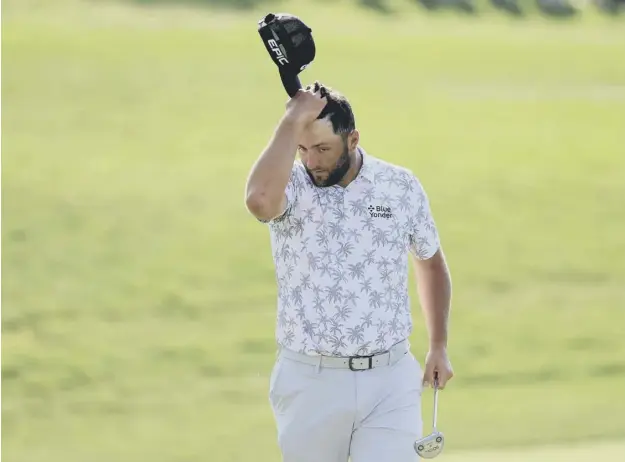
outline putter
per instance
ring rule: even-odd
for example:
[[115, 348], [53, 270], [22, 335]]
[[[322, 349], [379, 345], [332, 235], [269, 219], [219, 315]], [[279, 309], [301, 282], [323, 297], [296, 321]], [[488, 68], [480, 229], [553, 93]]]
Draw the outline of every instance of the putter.
[[415, 441], [414, 448], [419, 456], [425, 459], [431, 459], [436, 457], [442, 452], [444, 445], [444, 435], [437, 430], [437, 418], [438, 396], [438, 379], [435, 377], [434, 384], [434, 395], [433, 418], [433, 428], [431, 433], [427, 436]]

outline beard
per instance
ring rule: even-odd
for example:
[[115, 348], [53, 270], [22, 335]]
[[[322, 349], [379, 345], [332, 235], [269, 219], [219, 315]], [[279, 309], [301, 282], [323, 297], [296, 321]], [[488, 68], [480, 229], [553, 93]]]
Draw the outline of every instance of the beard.
[[350, 159], [347, 140], [345, 140], [342, 154], [337, 161], [334, 167], [330, 172], [327, 178], [323, 181], [317, 181], [311, 171], [306, 168], [306, 170], [313, 184], [318, 187], [328, 187], [336, 185], [341, 181], [348, 171], [351, 165], [351, 157]]

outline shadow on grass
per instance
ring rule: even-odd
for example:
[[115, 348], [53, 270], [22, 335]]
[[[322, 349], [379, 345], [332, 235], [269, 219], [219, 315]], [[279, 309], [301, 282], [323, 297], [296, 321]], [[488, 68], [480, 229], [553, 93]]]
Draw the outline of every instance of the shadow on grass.
[[572, 17], [577, 15], [580, 12], [575, 8], [566, 0], [537, 0], [536, 5], [539, 11], [545, 16], [553, 18], [564, 19]]
[[422, 7], [431, 12], [445, 10], [454, 10], [466, 14], [476, 14], [477, 10], [472, 0], [413, 0]]
[[534, 10], [538, 13], [551, 18], [569, 18], [577, 15], [581, 12], [572, 5], [573, 0], [490, 0], [486, 1], [468, 0], [412, 0], [430, 12], [446, 10], [452, 10], [471, 15], [478, 15], [480, 8], [490, 8], [513, 17], [521, 18], [526, 15], [524, 8], [534, 6]]
[[491, 3], [495, 9], [497, 9], [514, 17], [523, 17], [525, 13], [524, 12], [519, 5], [516, 0], [491, 0]]
[[[222, 9], [239, 10], [241, 11], [254, 9], [258, 7], [264, 7], [268, 10], [277, 10], [290, 12], [290, 2], [287, 0], [111, 0], [143, 6], [191, 6]], [[386, 0], [354, 0], [356, 4], [360, 6], [381, 14], [391, 14], [392, 10], [388, 5]], [[321, 2], [319, 3], [327, 3], [327, 1]]]
[[[144, 6], [194, 6], [220, 9], [241, 10], [249, 10], [261, 7], [271, 10], [289, 11], [290, 4], [289, 0], [110, 0]], [[565, 18], [575, 16], [579, 11], [570, 4], [570, 0], [533, 0], [529, 1], [513, 0], [487, 0], [488, 7], [508, 15], [521, 18], [526, 15], [520, 5], [526, 6], [532, 2], [539, 13], [548, 17]], [[429, 12], [448, 10], [471, 16], [479, 14], [478, 4], [481, 7], [487, 6], [482, 2], [474, 0], [411, 0]], [[380, 14], [388, 15], [394, 13], [388, 0], [352, 0], [358, 6]], [[610, 4], [617, 3], [613, 0], [604, 0]], [[321, 3], [328, 3], [328, 0], [317, 0]]]
[[188, 6], [211, 7], [223, 9], [246, 10], [252, 9], [259, 6], [266, 5], [277, 5], [283, 3], [283, 2], [276, 0], [118, 0], [127, 3], [145, 6]]
[[384, 0], [358, 0], [358, 4], [363, 7], [382, 14], [391, 14], [392, 10], [387, 4]]

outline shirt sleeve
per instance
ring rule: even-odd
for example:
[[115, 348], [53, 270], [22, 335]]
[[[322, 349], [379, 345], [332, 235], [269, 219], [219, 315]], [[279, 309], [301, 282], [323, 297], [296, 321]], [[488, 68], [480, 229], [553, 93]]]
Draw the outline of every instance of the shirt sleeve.
[[264, 223], [271, 225], [281, 222], [290, 214], [296, 204], [301, 186], [301, 180], [299, 176], [297, 166], [294, 165], [291, 171], [290, 177], [285, 190], [286, 202], [285, 209], [277, 216], [268, 220], [258, 220]]
[[414, 187], [412, 192], [413, 196], [411, 213], [409, 218], [410, 234], [410, 250], [418, 259], [425, 260], [431, 258], [439, 248], [440, 242], [437, 228], [432, 213], [427, 195], [422, 185], [414, 175], [412, 179]]

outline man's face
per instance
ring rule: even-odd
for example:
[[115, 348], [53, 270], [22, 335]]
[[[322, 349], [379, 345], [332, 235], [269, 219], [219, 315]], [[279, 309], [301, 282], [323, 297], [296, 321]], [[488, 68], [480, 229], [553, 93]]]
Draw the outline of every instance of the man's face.
[[314, 122], [305, 129], [298, 147], [301, 160], [314, 184], [319, 187], [327, 187], [338, 184], [350, 167], [350, 144], [354, 144], [353, 133], [345, 138], [334, 133], [331, 122], [327, 119], [321, 119]]

